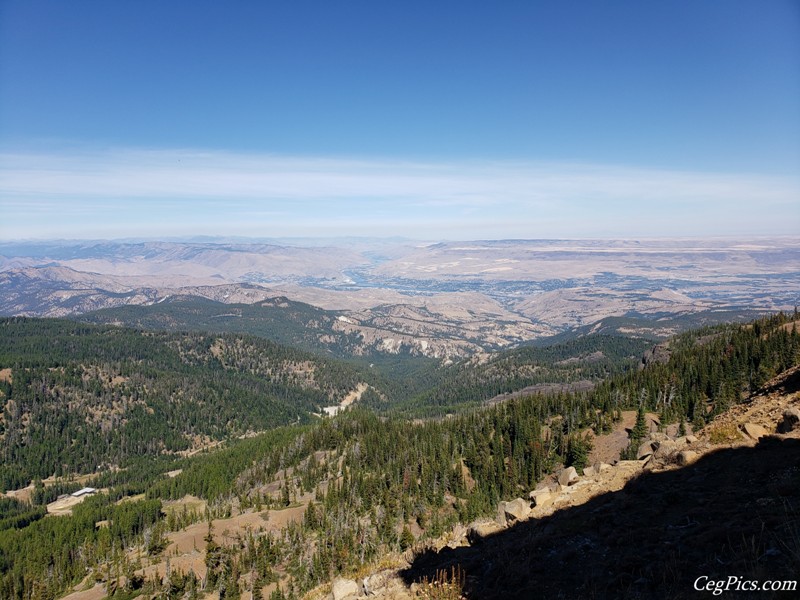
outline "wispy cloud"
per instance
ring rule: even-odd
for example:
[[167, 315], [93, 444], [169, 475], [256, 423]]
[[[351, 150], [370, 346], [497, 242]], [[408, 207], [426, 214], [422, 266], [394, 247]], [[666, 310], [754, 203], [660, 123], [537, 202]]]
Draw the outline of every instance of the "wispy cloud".
[[507, 161], [444, 161], [436, 162], [284, 156], [189, 150], [114, 149], [106, 152], [0, 153], [0, 206], [4, 215], [3, 237], [83, 236], [204, 233], [259, 235], [401, 234], [459, 238], [474, 237], [611, 236], [796, 233], [800, 228], [800, 179], [767, 175], [693, 172], [606, 165]]

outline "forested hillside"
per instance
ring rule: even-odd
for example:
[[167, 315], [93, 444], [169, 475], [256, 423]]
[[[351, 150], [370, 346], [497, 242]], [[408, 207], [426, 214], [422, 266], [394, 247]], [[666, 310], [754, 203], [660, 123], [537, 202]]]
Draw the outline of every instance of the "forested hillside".
[[[145, 490], [141, 502], [120, 505], [142, 517], [136, 526], [102, 495], [68, 517], [43, 518], [40, 508], [13, 503], [3, 507], [0, 523], [0, 596], [12, 598], [52, 598], [89, 572], [123, 597], [162, 593], [175, 596], [213, 590], [226, 598], [279, 581], [274, 598], [293, 597], [340, 574], [348, 574], [391, 551], [408, 548], [420, 539], [435, 538], [453, 525], [494, 513], [497, 501], [524, 494], [546, 475], [562, 465], [583, 466], [591, 444], [584, 431], [606, 432], [624, 408], [660, 412], [662, 424], [691, 422], [699, 427], [764, 384], [768, 378], [800, 362], [800, 342], [795, 315], [777, 315], [746, 325], [726, 325], [683, 334], [663, 345], [640, 370], [636, 365], [581, 392], [525, 395], [487, 407], [477, 407], [449, 418], [416, 421], [357, 408], [317, 423], [280, 428], [251, 439], [234, 440], [228, 448], [161, 466], [183, 469], [175, 478], [164, 477], [155, 466], [135, 463], [128, 470], [104, 473], [91, 484], [107, 488], [110, 499]], [[173, 533], [205, 518], [212, 524], [229, 515], [260, 515], [266, 527], [269, 514], [301, 506], [305, 517], [276, 531], [227, 536], [221, 544], [210, 526], [199, 573], [173, 568], [168, 579], [144, 575], [146, 562], [135, 558], [138, 554], [158, 561]], [[221, 377], [236, 359], [233, 349], [216, 358], [211, 350], [217, 337], [135, 334], [163, 341], [188, 365], [220, 363], [210, 370]], [[189, 494], [208, 502], [204, 513], [155, 510]], [[531, 348], [481, 366], [488, 369], [529, 364]], [[54, 339], [80, 338], [81, 325], [60, 333]], [[131, 336], [123, 330], [89, 328], [96, 334]], [[563, 361], [561, 348], [547, 350], [551, 364]], [[96, 529], [95, 522], [105, 519], [120, 525], [110, 529]], [[246, 368], [263, 374], [265, 366], [253, 363]], [[631, 350], [621, 343], [618, 350], [621, 357]], [[233, 338], [240, 344], [255, 343], [249, 338]], [[43, 541], [61, 539], [57, 547]], [[591, 355], [594, 341], [583, 349]], [[123, 552], [133, 546], [138, 553]]]
[[91, 312], [80, 316], [80, 320], [98, 324], [121, 324], [128, 327], [149, 330], [189, 331], [248, 334], [265, 338], [281, 344], [319, 353], [327, 353], [340, 358], [363, 352], [361, 341], [357, 334], [344, 332], [335, 328], [338, 312], [325, 310], [303, 303], [279, 297], [252, 304], [226, 304], [198, 297], [186, 296], [176, 296], [148, 306], [130, 305]]
[[544, 347], [532, 346], [495, 353], [484, 362], [477, 360], [467, 360], [440, 371], [435, 379], [429, 378], [427, 388], [410, 395], [393, 408], [397, 412], [411, 416], [436, 416], [480, 405], [501, 395], [515, 393], [528, 387], [543, 384], [557, 384], [553, 386], [542, 385], [541, 389], [528, 392], [544, 391], [552, 387], [568, 389], [576, 387], [585, 389], [610, 376], [632, 368], [640, 361], [642, 353], [652, 345], [651, 341], [610, 335], [590, 335]]
[[766, 381], [797, 363], [800, 356], [800, 322], [796, 313], [792, 315], [781, 314], [756, 320], [748, 324], [729, 324], [704, 328], [682, 334], [659, 346], [645, 369], [631, 370], [603, 382], [593, 391], [594, 403], [604, 411], [613, 406], [641, 407], [658, 412], [665, 423], [685, 420], [701, 426], [762, 386]]
[[205, 443], [294, 422], [304, 422], [323, 405], [337, 403], [363, 379], [354, 367], [326, 360], [255, 337], [228, 335], [149, 333], [107, 326], [101, 327], [64, 321], [14, 318], [0, 320], [0, 402], [3, 408], [0, 424], [0, 487], [7, 489], [26, 485], [33, 478], [96, 470], [122, 464], [129, 457], [172, 453], [197, 447]]
[[538, 383], [595, 382], [634, 363], [647, 343], [616, 336], [590, 336], [547, 348], [523, 348], [494, 355], [485, 363], [468, 360], [449, 367], [440, 367], [435, 361], [421, 357], [375, 357], [370, 364], [339, 362], [280, 345], [254, 335], [151, 332], [57, 320], [13, 318], [0, 320], [0, 394], [3, 410], [0, 425], [0, 487], [7, 489], [24, 486], [33, 479], [92, 471], [123, 463], [130, 457], [184, 451], [219, 440], [294, 422], [307, 422], [310, 413], [319, 413], [322, 406], [339, 403], [362, 382], [369, 384], [361, 395], [361, 403], [386, 414], [420, 417], [441, 415], [479, 405], [500, 393], [515, 392]]

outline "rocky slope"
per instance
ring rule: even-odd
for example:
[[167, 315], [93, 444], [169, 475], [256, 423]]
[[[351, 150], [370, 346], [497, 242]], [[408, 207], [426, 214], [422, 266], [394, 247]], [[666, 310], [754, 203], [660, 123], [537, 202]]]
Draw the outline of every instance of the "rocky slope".
[[639, 448], [640, 459], [593, 464], [580, 474], [570, 467], [532, 491], [529, 497], [499, 504], [496, 520], [479, 522], [454, 530], [429, 547], [408, 556], [404, 566], [378, 570], [357, 581], [335, 580], [329, 597], [339, 600], [367, 597], [391, 599], [422, 598], [693, 598], [710, 594], [696, 590], [696, 585], [730, 578], [742, 587], [736, 597], [791, 597], [791, 592], [748, 590], [743, 581], [795, 581], [800, 563], [800, 365], [771, 380], [759, 393], [720, 416], [695, 435], [677, 436], [654, 430]]

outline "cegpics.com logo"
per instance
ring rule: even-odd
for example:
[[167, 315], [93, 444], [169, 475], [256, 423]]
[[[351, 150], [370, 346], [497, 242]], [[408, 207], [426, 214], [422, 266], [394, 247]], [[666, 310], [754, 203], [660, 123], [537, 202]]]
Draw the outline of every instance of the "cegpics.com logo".
[[797, 591], [797, 580], [769, 581], [747, 580], [740, 576], [729, 576], [728, 578], [720, 580], [713, 580], [706, 576], [700, 576], [694, 582], [694, 589], [698, 591], [707, 591], [716, 596], [729, 591]]

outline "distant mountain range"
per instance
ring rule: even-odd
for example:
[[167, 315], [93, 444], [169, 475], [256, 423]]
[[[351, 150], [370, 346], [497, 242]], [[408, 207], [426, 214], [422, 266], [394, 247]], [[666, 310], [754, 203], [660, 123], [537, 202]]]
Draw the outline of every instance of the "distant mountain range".
[[413, 354], [450, 362], [476, 353], [517, 346], [554, 336], [607, 328], [619, 317], [618, 334], [662, 339], [690, 326], [778, 310], [790, 310], [800, 303], [800, 239], [796, 238], [744, 240], [654, 240], [642, 241], [528, 240], [422, 243], [400, 240], [322, 240], [300, 246], [283, 243], [131, 242], [25, 242], [0, 244], [0, 316], [74, 316], [101, 311], [86, 317], [93, 321], [157, 328], [248, 332], [317, 351], [353, 356]]

